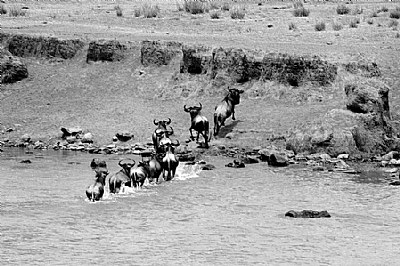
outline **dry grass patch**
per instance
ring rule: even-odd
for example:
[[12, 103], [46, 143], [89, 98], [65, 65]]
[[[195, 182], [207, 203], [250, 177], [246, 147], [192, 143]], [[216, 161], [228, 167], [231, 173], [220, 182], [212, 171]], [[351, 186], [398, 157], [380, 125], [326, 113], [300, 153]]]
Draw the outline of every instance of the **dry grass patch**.
[[375, 22], [374, 21], [373, 19], [369, 19], [365, 22], [367, 22], [367, 24], [371, 25]]
[[210, 15], [211, 19], [218, 19], [222, 16], [221, 15], [219, 10], [212, 10], [211, 12], [210, 10]]
[[207, 2], [203, 1], [193, 0], [184, 0], [183, 4], [183, 8], [185, 12], [193, 14], [201, 14], [205, 13], [209, 11]]
[[160, 8], [156, 5], [144, 4], [142, 7], [142, 13], [144, 18], [152, 18], [157, 17], [160, 11]]
[[326, 27], [326, 26], [325, 22], [318, 22], [314, 27], [316, 31], [325, 31]]
[[339, 4], [336, 9], [337, 14], [342, 15], [349, 14], [350, 12], [350, 8], [348, 7], [344, 4]]
[[332, 27], [333, 30], [335, 31], [339, 31], [343, 29], [343, 25], [341, 23], [337, 22], [333, 22]]
[[297, 8], [293, 10], [293, 15], [296, 17], [308, 17], [310, 13], [310, 10], [303, 7], [299, 7], [301, 8]]
[[396, 19], [392, 19], [392, 21], [391, 19], [388, 25], [388, 27], [392, 28], [396, 28], [397, 27], [399, 23]]
[[398, 7], [394, 10], [390, 11], [389, 16], [391, 18], [396, 19], [400, 19], [400, 7]]
[[230, 6], [229, 2], [224, 2], [221, 7], [221, 10], [225, 11], [229, 11], [230, 10]]
[[289, 30], [297, 30], [297, 27], [295, 23], [291, 22], [290, 24], [289, 22], [288, 28], [289, 26]]
[[9, 16], [16, 17], [21, 16], [25, 16], [26, 14], [26, 10], [21, 8], [17, 6], [11, 6], [9, 9]]
[[121, 7], [118, 5], [114, 7], [115, 11], [116, 11], [116, 15], [119, 17], [122, 17], [123, 16], [123, 12]]
[[351, 19], [349, 23], [349, 27], [352, 28], [357, 28], [359, 23], [359, 18], [358, 20], [356, 19]]
[[243, 19], [245, 17], [246, 11], [245, 13], [245, 9], [244, 7], [240, 7], [237, 6], [233, 7], [230, 11], [230, 15], [232, 19]]
[[2, 3], [0, 6], [0, 15], [7, 14], [7, 9], [6, 8]]

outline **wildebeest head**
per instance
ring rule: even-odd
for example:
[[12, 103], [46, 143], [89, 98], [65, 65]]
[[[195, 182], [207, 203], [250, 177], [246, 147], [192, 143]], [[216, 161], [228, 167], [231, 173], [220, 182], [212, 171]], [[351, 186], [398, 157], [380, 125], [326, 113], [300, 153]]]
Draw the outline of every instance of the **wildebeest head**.
[[158, 128], [162, 128], [166, 129], [166, 126], [170, 124], [172, 121], [169, 117], [168, 120], [162, 120], [156, 121], [158, 120], [154, 119], [153, 122], [157, 127], [158, 125]]
[[240, 102], [240, 93], [241, 95], [244, 91], [245, 90], [234, 89], [236, 88], [230, 89], [229, 87], [228, 91], [229, 89], [228, 95], [225, 97], [228, 99], [235, 105], [239, 104]]
[[170, 128], [169, 130], [165, 128], [166, 129], [157, 129], [156, 128], [155, 133], [158, 138], [166, 137], [167, 139], [169, 136], [174, 134], [174, 131], [172, 127], [170, 125], [169, 129]]
[[200, 102], [198, 107], [196, 106], [186, 107], [186, 105], [184, 105], [184, 111], [189, 113], [191, 117], [192, 118], [196, 117], [200, 112], [202, 109], [202, 105]]
[[106, 162], [103, 159], [102, 162], [99, 158], [95, 158], [91, 160], [90, 167], [94, 170], [100, 167], [105, 168], [107, 168]]
[[168, 152], [174, 152], [175, 147], [181, 146], [180, 145], [180, 144], [179, 140], [176, 140], [174, 144], [173, 142], [165, 144], [165, 151]]
[[136, 163], [135, 160], [131, 159], [121, 159], [118, 164], [119, 166], [123, 168], [126, 173], [129, 173], [130, 170], [135, 164]]

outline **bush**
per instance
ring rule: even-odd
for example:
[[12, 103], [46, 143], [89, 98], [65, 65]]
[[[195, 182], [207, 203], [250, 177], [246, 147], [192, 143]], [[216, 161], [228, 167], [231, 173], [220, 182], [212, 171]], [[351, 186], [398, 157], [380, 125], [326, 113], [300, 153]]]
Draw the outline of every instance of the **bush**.
[[161, 9], [157, 6], [159, 5], [154, 5], [144, 4], [142, 7], [142, 11], [144, 18], [152, 18], [157, 17], [158, 14], [160, 10]]
[[302, 1], [296, 1], [298, 2], [293, 2], [293, 7], [296, 9], [303, 8], [304, 6]]
[[374, 23], [374, 20], [372, 19], [368, 19], [367, 22], [370, 26], [371, 25]]
[[388, 25], [388, 27], [393, 27], [393, 28], [397, 27], [399, 23], [398, 22], [397, 20], [394, 19], [390, 20], [390, 21]]
[[134, 16], [136, 17], [140, 17], [142, 13], [141, 8], [135, 8], [134, 11]]
[[395, 36], [395, 38], [400, 38], [400, 33], [398, 31]]
[[318, 22], [315, 26], [315, 30], [318, 31], [325, 31], [326, 27], [326, 26], [325, 22]]
[[357, 28], [359, 23], [359, 19], [357, 22], [357, 19], [352, 19], [349, 24], [349, 27], [352, 28]]
[[5, 14], [7, 14], [7, 10], [4, 5], [1, 4], [0, 7], [0, 15]]
[[355, 15], [362, 14], [363, 12], [363, 8], [359, 7], [361, 6], [357, 6], [352, 10], [352, 14]]
[[220, 9], [220, 8], [219, 4], [213, 1], [210, 1], [209, 4], [209, 9], [211, 10], [215, 10]]
[[289, 30], [297, 30], [297, 28], [296, 23], [295, 25], [292, 21], [290, 24], [289, 22]]
[[382, 6], [381, 8], [377, 10], [378, 13], [385, 12], [389, 11], [387, 10], [389, 9], [385, 6]]
[[208, 10], [207, 3], [202, 1], [194, 0], [184, 0], [184, 2], [183, 7], [186, 12], [193, 14], [200, 14], [208, 12]]
[[211, 20], [212, 19], [219, 19], [220, 17], [220, 11], [218, 10], [212, 10], [210, 13]]
[[332, 25], [332, 29], [335, 31], [339, 31], [343, 29], [343, 25], [340, 23], [334, 22]]
[[370, 16], [373, 17], [377, 17], [378, 15], [377, 11], [373, 11]]
[[118, 5], [114, 7], [115, 11], [116, 11], [116, 15], [119, 17], [122, 17], [123, 15], [122, 8]]
[[13, 7], [10, 7], [9, 11], [9, 15], [13, 17], [21, 16], [25, 16], [26, 14], [26, 10], [25, 10], [21, 8], [16, 6], [11, 6]]
[[230, 9], [230, 4], [228, 2], [224, 2], [221, 7], [222, 10], [225, 11], [229, 11]]
[[231, 9], [230, 14], [231, 18], [234, 19], [243, 19], [245, 16], [245, 9], [240, 7], [235, 7]]
[[398, 9], [390, 11], [389, 16], [390, 18], [399, 19], [400, 19], [400, 10], [396, 10]]
[[307, 9], [303, 7], [302, 8], [298, 8], [293, 11], [293, 15], [296, 17], [308, 17], [310, 12], [309, 9]]
[[336, 10], [337, 14], [342, 15], [344, 15], [350, 13], [350, 8], [348, 8], [345, 4], [341, 4], [337, 6]]

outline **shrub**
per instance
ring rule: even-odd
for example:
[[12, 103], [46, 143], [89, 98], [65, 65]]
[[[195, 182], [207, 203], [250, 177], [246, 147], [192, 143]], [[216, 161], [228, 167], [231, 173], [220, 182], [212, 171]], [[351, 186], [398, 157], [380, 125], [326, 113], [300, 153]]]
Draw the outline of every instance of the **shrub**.
[[370, 26], [371, 25], [374, 23], [374, 20], [372, 19], [368, 19], [367, 22]]
[[16, 6], [13, 6], [9, 8], [9, 15], [13, 17], [21, 16], [25, 16], [26, 14], [26, 10], [25, 10], [21, 8]]
[[115, 11], [116, 11], [116, 15], [119, 17], [122, 17], [123, 15], [122, 8], [118, 5], [114, 7]]
[[157, 6], [159, 5], [154, 5], [144, 4], [142, 7], [142, 11], [144, 18], [152, 18], [157, 17], [158, 14], [160, 10], [161, 9]]
[[377, 17], [378, 15], [377, 11], [374, 10], [371, 14], [371, 17]]
[[293, 2], [293, 7], [296, 9], [301, 8], [305, 7], [304, 6], [302, 1], [296, 1], [298, 2]]
[[209, 4], [209, 9], [212, 10], [220, 9], [220, 7], [218, 3], [213, 1], [210, 1]]
[[293, 11], [293, 15], [296, 17], [308, 17], [310, 12], [310, 10], [303, 7], [302, 8], [298, 8]]
[[363, 8], [359, 7], [361, 6], [357, 6], [352, 10], [352, 14], [355, 15], [362, 14], [363, 12]]
[[358, 26], [359, 21], [355, 20], [357, 19], [352, 19], [349, 24], [349, 27], [352, 28], [357, 28]]
[[350, 13], [350, 8], [348, 8], [345, 4], [341, 4], [337, 6], [336, 10], [337, 14], [342, 15], [344, 15]]
[[230, 15], [232, 19], [243, 19], [245, 16], [245, 9], [240, 7], [239, 7], [235, 6], [237, 7], [232, 8], [230, 12]]
[[289, 30], [297, 30], [297, 28], [296, 23], [295, 25], [292, 21], [290, 24], [289, 22]]
[[315, 30], [318, 31], [325, 31], [326, 27], [326, 26], [325, 22], [318, 22], [315, 26]]
[[184, 0], [184, 2], [183, 7], [186, 12], [193, 14], [200, 14], [208, 12], [207, 3], [202, 1], [194, 0]]
[[400, 33], [398, 31], [395, 36], [395, 38], [400, 38]]
[[390, 21], [388, 25], [388, 27], [397, 27], [399, 23], [398, 22], [397, 20], [394, 19], [390, 20]]
[[0, 7], [0, 15], [5, 14], [7, 14], [7, 10], [4, 5], [1, 4]]
[[385, 6], [382, 6], [381, 8], [377, 10], [378, 13], [383, 12], [387, 12], [388, 10], [389, 9]]
[[222, 10], [225, 11], [229, 11], [230, 9], [230, 4], [228, 2], [224, 2], [221, 7]]
[[136, 17], [140, 17], [142, 13], [141, 8], [135, 8], [134, 11], [134, 16]]
[[220, 17], [220, 11], [218, 10], [212, 10], [210, 13], [211, 20], [212, 19], [219, 19]]
[[390, 10], [389, 16], [390, 18], [399, 19], [400, 19], [400, 10], [392, 10], [391, 12]]
[[332, 29], [335, 31], [339, 31], [343, 29], [343, 25], [341, 23], [335, 22], [332, 24]]

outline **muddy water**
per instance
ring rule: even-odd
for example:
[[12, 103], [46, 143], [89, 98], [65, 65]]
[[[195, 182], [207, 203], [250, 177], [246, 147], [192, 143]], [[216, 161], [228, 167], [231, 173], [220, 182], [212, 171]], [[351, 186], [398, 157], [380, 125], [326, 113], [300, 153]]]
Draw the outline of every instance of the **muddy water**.
[[[340, 265], [393, 265], [400, 261], [399, 254], [400, 194], [398, 188], [387, 185], [387, 180], [378, 179], [373, 176], [355, 176], [336, 173], [324, 173], [295, 168], [276, 169], [260, 164], [241, 169], [224, 168], [227, 158], [208, 158], [217, 166], [217, 170], [200, 172], [191, 166], [181, 167], [176, 180], [129, 193], [115, 196], [107, 195], [105, 200], [95, 203], [87, 202], [84, 190], [93, 180], [93, 173], [89, 167], [93, 155], [77, 153], [39, 153], [28, 154], [5, 150], [0, 157], [0, 262], [5, 265], [247, 265], [335, 264]], [[307, 209], [328, 210], [333, 217], [329, 219], [293, 219], [284, 217], [284, 213], [290, 209], [299, 210]], [[111, 172], [118, 170], [117, 163], [120, 156], [104, 156]], [[31, 159], [31, 164], [19, 163], [24, 159]]]

